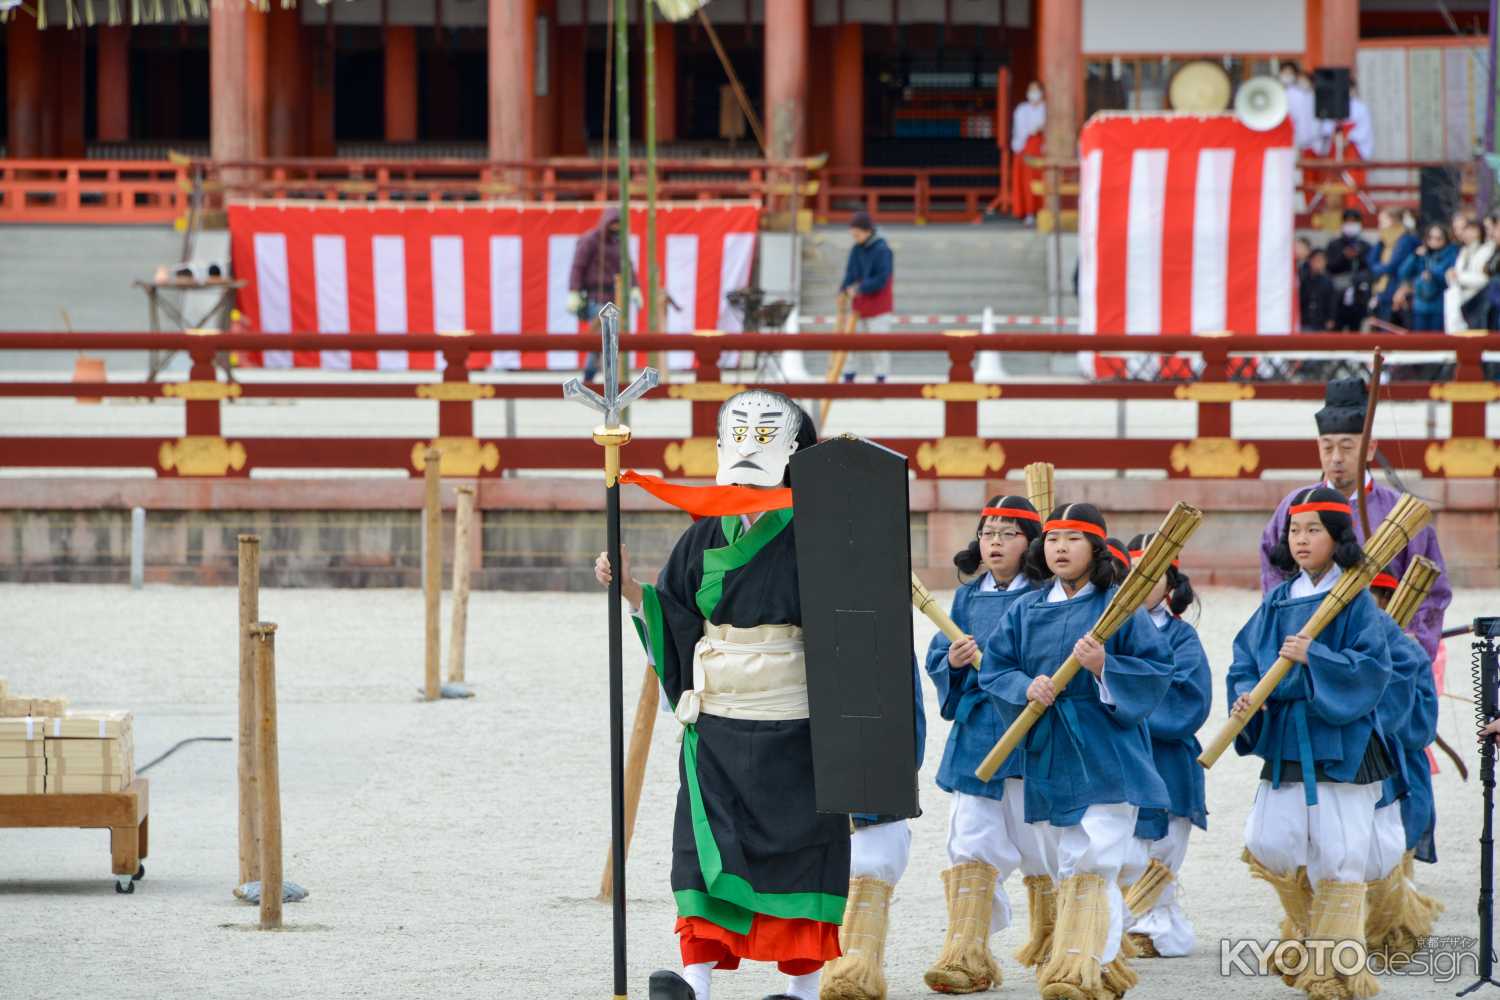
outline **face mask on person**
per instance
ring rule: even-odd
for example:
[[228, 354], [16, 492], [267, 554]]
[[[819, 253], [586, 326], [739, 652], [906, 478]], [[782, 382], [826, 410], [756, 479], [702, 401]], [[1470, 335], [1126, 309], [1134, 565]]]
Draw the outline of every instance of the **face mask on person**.
[[1028, 102], [1035, 104], [1041, 103], [1043, 97], [1042, 92], [1039, 88], [1030, 88], [1027, 92], [1027, 98]]
[[1343, 224], [1341, 228], [1342, 234], [1348, 238], [1357, 238], [1362, 232], [1362, 224], [1350, 221]]
[[1281, 74], [1280, 79], [1284, 87], [1289, 89], [1295, 86], [1296, 82], [1296, 77], [1294, 73], [1289, 72]]

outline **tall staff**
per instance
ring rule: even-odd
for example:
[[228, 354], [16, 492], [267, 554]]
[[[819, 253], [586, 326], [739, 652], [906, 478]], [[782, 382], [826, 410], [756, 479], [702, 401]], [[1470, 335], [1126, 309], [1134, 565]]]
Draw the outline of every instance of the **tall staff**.
[[605, 449], [604, 476], [606, 495], [607, 549], [613, 572], [608, 599], [609, 706], [611, 774], [611, 830], [613, 850], [613, 880], [614, 996], [626, 996], [625, 911], [624, 781], [621, 587], [621, 556], [619, 484], [621, 447], [630, 440], [630, 429], [619, 422], [620, 410], [659, 384], [658, 370], [648, 367], [622, 392], [619, 387], [620, 309], [611, 302], [599, 314], [602, 341], [601, 366], [605, 389], [602, 397], [574, 376], [563, 385], [564, 398], [583, 403], [603, 413], [604, 423], [594, 429], [593, 440]]

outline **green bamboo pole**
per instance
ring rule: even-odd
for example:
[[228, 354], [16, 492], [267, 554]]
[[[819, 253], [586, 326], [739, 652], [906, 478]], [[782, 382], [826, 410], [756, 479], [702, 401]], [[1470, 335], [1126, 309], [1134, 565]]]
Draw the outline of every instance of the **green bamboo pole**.
[[615, 51], [616, 57], [615, 80], [616, 123], [618, 158], [618, 179], [620, 190], [620, 247], [621, 261], [620, 272], [622, 293], [625, 301], [620, 302], [620, 331], [628, 334], [630, 313], [629, 296], [634, 284], [630, 256], [630, 155], [628, 17], [628, 0], [615, 0]]

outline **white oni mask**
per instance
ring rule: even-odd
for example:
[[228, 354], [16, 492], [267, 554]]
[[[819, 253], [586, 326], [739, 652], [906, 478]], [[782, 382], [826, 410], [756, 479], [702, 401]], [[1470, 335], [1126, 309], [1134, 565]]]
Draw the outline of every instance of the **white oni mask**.
[[800, 412], [789, 398], [776, 393], [761, 391], [750, 391], [735, 395], [724, 403], [719, 416], [718, 461], [716, 481], [719, 485], [741, 485], [761, 487], [781, 486], [790, 457], [797, 447], [796, 437], [801, 423]]

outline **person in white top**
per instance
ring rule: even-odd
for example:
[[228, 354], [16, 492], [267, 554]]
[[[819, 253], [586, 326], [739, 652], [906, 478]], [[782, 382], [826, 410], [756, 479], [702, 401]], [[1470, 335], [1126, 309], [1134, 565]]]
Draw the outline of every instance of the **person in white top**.
[[1316, 150], [1320, 144], [1320, 132], [1314, 109], [1315, 101], [1310, 79], [1304, 73], [1300, 73], [1294, 63], [1282, 64], [1279, 76], [1286, 93], [1289, 117], [1293, 125], [1295, 146], [1299, 152]]
[[1495, 228], [1492, 220], [1487, 220], [1484, 229], [1476, 217], [1466, 216], [1458, 236], [1462, 246], [1453, 267], [1445, 275], [1448, 287], [1444, 295], [1445, 331], [1449, 333], [1461, 332], [1471, 328], [1472, 306], [1483, 304], [1475, 301], [1490, 281], [1489, 265], [1497, 246], [1486, 230]]
[[[1366, 104], [1359, 98], [1356, 87], [1350, 82], [1349, 116], [1340, 122], [1324, 121], [1320, 123], [1320, 145], [1319, 154], [1350, 163], [1374, 159], [1375, 147], [1372, 116]], [[1357, 191], [1366, 185], [1366, 170], [1356, 167], [1349, 167], [1343, 171], [1342, 181]], [[1335, 142], [1335, 135], [1342, 135], [1342, 142]]]
[[1041, 174], [1027, 162], [1029, 158], [1041, 157], [1043, 150], [1043, 141], [1046, 119], [1046, 111], [1041, 83], [1033, 82], [1027, 87], [1026, 100], [1014, 109], [1011, 134], [1012, 167], [1010, 176], [1012, 213], [1028, 226], [1034, 225], [1036, 213], [1041, 208], [1041, 195], [1033, 191], [1033, 183]]

